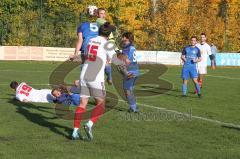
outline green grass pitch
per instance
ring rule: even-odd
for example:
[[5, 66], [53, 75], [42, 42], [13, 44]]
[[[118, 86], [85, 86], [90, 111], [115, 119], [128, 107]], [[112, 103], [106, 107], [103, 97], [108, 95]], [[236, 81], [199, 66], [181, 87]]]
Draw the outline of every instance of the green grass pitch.
[[[159, 95], [137, 98], [141, 113], [140, 115], [130, 115], [126, 112], [128, 108], [126, 103], [121, 99], [116, 107], [104, 114], [97, 124], [94, 127], [94, 140], [90, 142], [77, 140], [73, 141], [68, 138], [72, 129], [73, 121], [60, 118], [56, 115], [54, 104], [27, 103], [26, 104], [18, 102], [12, 100], [14, 92], [9, 87], [10, 80], [24, 81], [36, 88], [51, 88], [48, 86], [50, 73], [61, 63], [53, 62], [5, 62], [1, 61], [0, 67], [0, 159], [10, 158], [9, 159], [17, 158], [21, 159], [44, 158], [90, 159], [95, 158], [99, 159], [116, 158], [122, 159], [126, 158], [161, 159], [236, 159], [240, 159], [240, 128], [237, 126], [240, 125], [240, 68], [224, 68], [220, 67], [215, 71], [208, 69], [209, 73], [204, 82], [203, 94], [203, 98], [199, 99], [193, 93], [193, 85], [191, 81], [189, 84], [189, 95], [186, 99], [181, 97], [181, 81], [180, 77], [181, 67], [168, 67], [168, 71], [159, 78], [172, 83], [173, 87], [171, 90]], [[66, 82], [70, 83], [75, 79], [79, 79], [79, 68], [75, 68], [66, 78]], [[116, 92], [112, 86], [107, 86], [108, 90], [116, 94]], [[178, 112], [186, 113], [190, 116], [180, 116]]]

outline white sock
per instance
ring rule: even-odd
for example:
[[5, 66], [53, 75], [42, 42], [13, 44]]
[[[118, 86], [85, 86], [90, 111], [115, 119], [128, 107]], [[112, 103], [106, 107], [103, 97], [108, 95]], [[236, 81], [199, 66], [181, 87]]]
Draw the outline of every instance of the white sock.
[[80, 129], [78, 128], [74, 128], [74, 130], [72, 131], [76, 132]]
[[88, 126], [91, 128], [93, 125], [93, 123], [90, 119], [87, 123], [87, 127]]

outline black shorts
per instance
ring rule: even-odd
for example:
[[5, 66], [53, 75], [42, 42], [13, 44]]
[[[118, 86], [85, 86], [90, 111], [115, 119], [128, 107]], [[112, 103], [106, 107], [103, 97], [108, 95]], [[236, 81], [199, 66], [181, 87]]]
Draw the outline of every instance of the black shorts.
[[210, 60], [215, 60], [215, 55], [213, 54], [208, 56], [210, 57]]

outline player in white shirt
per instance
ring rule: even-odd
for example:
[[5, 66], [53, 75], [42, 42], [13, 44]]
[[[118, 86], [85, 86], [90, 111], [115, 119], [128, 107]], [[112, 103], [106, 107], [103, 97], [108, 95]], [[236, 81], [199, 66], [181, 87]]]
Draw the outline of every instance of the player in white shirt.
[[201, 35], [201, 43], [198, 43], [196, 46], [200, 49], [201, 55], [202, 60], [201, 61], [197, 63], [197, 68], [199, 76], [198, 77], [198, 82], [200, 86], [201, 87], [202, 87], [204, 76], [205, 75], [207, 74], [207, 62], [209, 55], [212, 55], [211, 48], [206, 42], [207, 38], [206, 39], [206, 35], [207, 34], [203, 33]]
[[[107, 58], [112, 59], [112, 63], [115, 58], [116, 58], [115, 54], [116, 54], [114, 50], [110, 50], [106, 48], [106, 44], [107, 44], [110, 33], [115, 30], [114, 26], [110, 25], [110, 23], [105, 23], [104, 25], [100, 26], [99, 31], [99, 36], [93, 38], [89, 41], [88, 45], [86, 61], [84, 62], [80, 76], [80, 95], [81, 99], [80, 104], [76, 109], [75, 112], [74, 125], [74, 129], [72, 134], [72, 138], [75, 139], [81, 138], [79, 131], [82, 116], [86, 110], [87, 103], [90, 96], [94, 98], [96, 103], [95, 107], [92, 111], [90, 120], [84, 126], [85, 131], [89, 140], [92, 140], [93, 136], [92, 135], [92, 127], [94, 123], [96, 123], [100, 116], [104, 113], [105, 107], [105, 98], [106, 92], [105, 94], [104, 75], [104, 71], [106, 63]], [[119, 55], [118, 58], [122, 58]]]
[[16, 91], [16, 99], [22, 102], [30, 102], [47, 103], [52, 103], [55, 98], [51, 95], [51, 89], [40, 89], [40, 90], [32, 88], [32, 87], [28, 85], [24, 82], [23, 82], [19, 84], [15, 81], [13, 81], [10, 83], [10, 87]]

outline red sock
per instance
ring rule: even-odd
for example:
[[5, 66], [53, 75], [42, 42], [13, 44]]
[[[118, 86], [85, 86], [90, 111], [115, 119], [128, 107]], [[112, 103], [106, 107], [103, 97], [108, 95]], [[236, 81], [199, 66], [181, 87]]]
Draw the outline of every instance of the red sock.
[[202, 80], [198, 80], [199, 86], [202, 87]]
[[96, 105], [91, 114], [91, 120], [93, 123], [97, 122], [97, 121], [104, 112], [105, 108], [105, 105], [103, 104], [99, 104], [97, 105]]
[[75, 111], [74, 124], [74, 128], [79, 128], [80, 127], [80, 123], [82, 118], [83, 113], [87, 110], [81, 107], [77, 107]]

